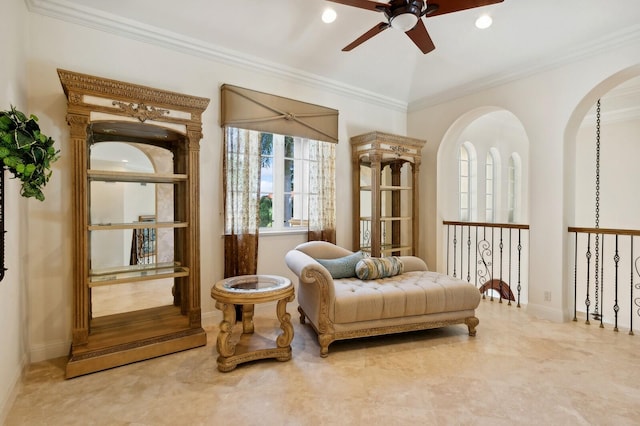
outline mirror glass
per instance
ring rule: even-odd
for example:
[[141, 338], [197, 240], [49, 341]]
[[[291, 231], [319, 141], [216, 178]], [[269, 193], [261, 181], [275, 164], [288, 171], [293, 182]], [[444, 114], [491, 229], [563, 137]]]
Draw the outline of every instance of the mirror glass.
[[[131, 225], [130, 229], [115, 229], [103, 228], [90, 230], [90, 269], [95, 272], [110, 269], [120, 270], [174, 261], [174, 228], [150, 228], [138, 226], [145, 223], [174, 222], [174, 184], [165, 184], [115, 181], [91, 181], [89, 189], [90, 225]], [[92, 144], [90, 152], [90, 170], [104, 172], [173, 174], [173, 155], [169, 150], [142, 143], [107, 141]], [[92, 316], [95, 317], [173, 304], [172, 290], [174, 278], [163, 279], [93, 287], [91, 291]]]

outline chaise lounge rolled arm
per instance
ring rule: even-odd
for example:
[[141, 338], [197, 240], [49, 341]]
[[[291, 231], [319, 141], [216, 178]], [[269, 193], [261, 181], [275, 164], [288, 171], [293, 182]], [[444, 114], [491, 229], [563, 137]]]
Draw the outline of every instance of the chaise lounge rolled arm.
[[301, 244], [285, 256], [286, 264], [299, 279], [297, 294], [301, 323], [308, 321], [317, 333], [320, 346], [320, 356], [327, 357], [329, 344], [337, 340], [440, 327], [455, 324], [466, 324], [471, 336], [476, 334], [475, 328], [479, 322], [475, 315], [475, 309], [480, 301], [480, 293], [473, 285], [461, 280], [429, 271], [423, 259], [412, 256], [399, 256], [405, 271], [396, 277], [368, 280], [361, 280], [355, 277], [334, 279], [328, 269], [315, 259], [339, 259], [354, 254], [351, 251], [327, 242], [316, 241]]

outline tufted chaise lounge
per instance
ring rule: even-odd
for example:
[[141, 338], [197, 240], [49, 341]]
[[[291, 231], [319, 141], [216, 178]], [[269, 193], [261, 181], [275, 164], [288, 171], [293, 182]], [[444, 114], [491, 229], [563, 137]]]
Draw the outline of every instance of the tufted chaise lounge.
[[456, 324], [467, 324], [469, 335], [474, 337], [479, 320], [475, 316], [475, 310], [479, 304], [481, 296], [479, 290], [468, 282], [445, 275], [428, 271], [426, 264], [420, 258], [412, 256], [399, 256], [404, 266], [404, 273], [391, 277], [372, 280], [361, 280], [355, 277], [334, 279], [327, 268], [315, 259], [339, 259], [353, 254], [353, 252], [326, 242], [315, 241], [301, 244], [287, 253], [285, 260], [288, 266], [299, 278], [297, 297], [302, 324], [308, 320], [318, 335], [321, 357], [327, 357], [330, 343], [338, 340], [441, 327]]

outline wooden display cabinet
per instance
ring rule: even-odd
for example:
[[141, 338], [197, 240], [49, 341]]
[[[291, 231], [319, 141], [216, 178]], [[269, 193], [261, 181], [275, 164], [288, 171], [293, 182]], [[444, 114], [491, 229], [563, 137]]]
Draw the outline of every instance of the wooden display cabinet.
[[371, 132], [351, 138], [353, 175], [353, 250], [363, 250], [375, 257], [390, 255], [418, 255], [419, 215], [419, 169], [421, 161], [421, 149], [427, 141], [379, 132]]
[[201, 325], [199, 237], [199, 144], [202, 137], [201, 116], [210, 100], [63, 70], [57, 71], [68, 102], [67, 118], [71, 137], [70, 145], [73, 151], [73, 192], [74, 255], [72, 330], [72, 341], [66, 372], [68, 378], [204, 345], [207, 336]]

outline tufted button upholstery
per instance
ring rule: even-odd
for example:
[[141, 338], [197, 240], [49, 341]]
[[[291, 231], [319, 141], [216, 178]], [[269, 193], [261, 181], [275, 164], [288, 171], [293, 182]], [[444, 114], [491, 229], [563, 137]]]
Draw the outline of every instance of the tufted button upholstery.
[[479, 304], [481, 296], [479, 290], [469, 283], [439, 273], [427, 271], [411, 271], [392, 277], [367, 281], [354, 278], [334, 279], [335, 299], [333, 305], [333, 312], [328, 312], [334, 323], [344, 323], [447, 312], [470, 310], [476, 309]]

